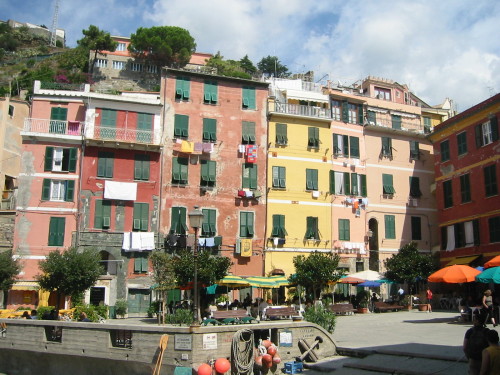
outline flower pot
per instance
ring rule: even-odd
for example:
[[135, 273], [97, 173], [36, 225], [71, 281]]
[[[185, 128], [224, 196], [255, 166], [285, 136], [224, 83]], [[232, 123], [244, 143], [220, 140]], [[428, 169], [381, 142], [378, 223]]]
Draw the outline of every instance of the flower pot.
[[428, 311], [428, 305], [426, 304], [419, 304], [418, 306], [418, 310], [421, 311]]
[[366, 307], [358, 307], [357, 310], [358, 313], [368, 313], [368, 308]]

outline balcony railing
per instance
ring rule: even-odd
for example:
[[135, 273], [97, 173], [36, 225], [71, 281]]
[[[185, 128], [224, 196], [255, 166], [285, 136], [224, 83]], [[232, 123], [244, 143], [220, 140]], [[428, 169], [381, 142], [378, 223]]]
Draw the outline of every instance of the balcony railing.
[[330, 119], [332, 118], [331, 108], [325, 108], [295, 104], [282, 103], [276, 102], [274, 110], [279, 113], [303, 116], [319, 118]]
[[148, 130], [144, 130], [120, 128], [97, 126], [93, 126], [93, 133], [91, 128], [85, 135], [88, 138], [102, 140], [117, 141], [130, 143], [151, 144], [159, 144], [160, 142], [159, 132]]
[[64, 135], [73, 135], [78, 136], [82, 135], [84, 124], [83, 122], [75, 121], [64, 121], [58, 120], [42, 119], [26, 118], [24, 122], [24, 127], [23, 131], [33, 133], [53, 134]]
[[400, 122], [400, 127], [394, 127], [391, 119], [376, 119], [376, 121], [368, 121], [368, 125], [395, 129], [396, 130], [403, 130], [426, 134], [430, 133], [430, 129], [426, 127], [417, 120], [415, 121], [404, 121], [404, 120]]

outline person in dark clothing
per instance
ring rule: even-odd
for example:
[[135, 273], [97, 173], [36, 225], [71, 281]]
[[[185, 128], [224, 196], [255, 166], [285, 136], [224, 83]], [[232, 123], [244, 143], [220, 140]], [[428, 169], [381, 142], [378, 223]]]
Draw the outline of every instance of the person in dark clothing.
[[474, 315], [473, 320], [473, 327], [466, 331], [463, 343], [463, 350], [468, 360], [469, 366], [469, 375], [479, 375], [481, 368], [482, 356], [482, 352], [488, 345], [488, 343], [486, 335], [489, 330], [485, 327], [483, 317], [482, 315]]

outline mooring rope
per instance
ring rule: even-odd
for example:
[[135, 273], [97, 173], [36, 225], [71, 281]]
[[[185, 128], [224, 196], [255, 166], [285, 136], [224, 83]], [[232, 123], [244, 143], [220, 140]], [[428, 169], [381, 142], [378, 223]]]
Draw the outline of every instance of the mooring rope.
[[[234, 335], [232, 341], [232, 362], [234, 367], [235, 373], [239, 375], [246, 374], [250, 374], [253, 372], [254, 358], [254, 338], [253, 331], [248, 329], [243, 329], [237, 331]], [[243, 347], [240, 346], [243, 342]]]

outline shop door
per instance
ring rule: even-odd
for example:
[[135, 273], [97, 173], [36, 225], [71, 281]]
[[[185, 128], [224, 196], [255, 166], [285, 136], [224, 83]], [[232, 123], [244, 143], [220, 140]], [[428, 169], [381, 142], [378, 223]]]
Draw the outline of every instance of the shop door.
[[146, 313], [150, 305], [150, 289], [129, 289], [128, 298], [128, 313]]

